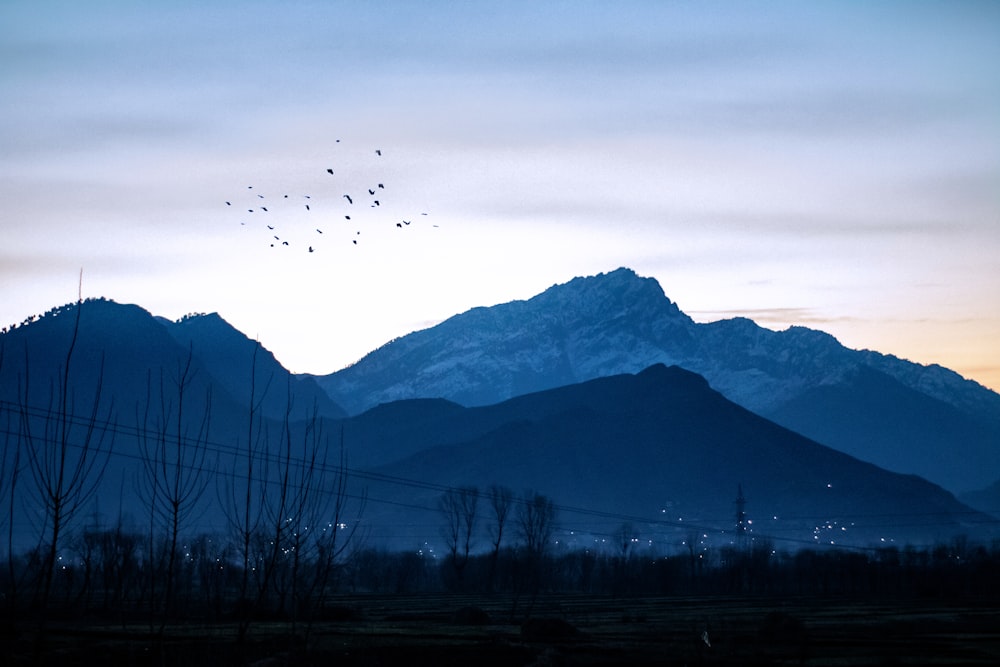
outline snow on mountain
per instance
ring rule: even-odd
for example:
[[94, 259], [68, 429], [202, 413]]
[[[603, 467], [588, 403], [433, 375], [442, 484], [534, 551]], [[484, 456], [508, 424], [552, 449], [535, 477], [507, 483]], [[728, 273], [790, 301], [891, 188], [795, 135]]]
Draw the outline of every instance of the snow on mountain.
[[620, 373], [635, 373], [655, 363], [676, 364], [705, 376], [716, 389], [750, 409], [766, 410], [799, 393], [803, 387], [835, 381], [857, 362], [857, 356], [826, 333], [796, 326], [781, 332], [766, 329], [743, 317], [698, 325], [667, 297], [655, 279], [638, 277], [631, 269], [622, 269], [557, 285], [528, 300], [469, 310], [436, 326], [400, 338], [372, 352], [353, 366], [317, 379], [332, 398], [350, 412], [359, 412], [390, 399], [440, 396], [466, 405], [486, 405], [523, 393]]
[[[899, 472], [919, 474], [956, 491], [980, 488], [1000, 477], [1000, 395], [945, 368], [920, 365], [876, 352], [849, 350], [828, 333], [800, 326], [773, 332], [744, 317], [697, 324], [666, 296], [656, 280], [621, 269], [556, 285], [530, 299], [467, 311], [432, 327], [395, 339], [347, 368], [316, 380], [335, 402], [353, 415], [384, 402], [409, 398], [444, 398], [467, 406], [488, 405], [522, 394], [622, 373], [636, 373], [654, 364], [677, 365], [699, 374], [730, 400], [831, 446]], [[859, 391], [856, 402], [818, 389], [855, 387], [859, 381], [872, 388], [872, 375], [858, 375], [864, 369], [880, 375], [879, 391], [896, 397], [882, 402], [886, 412], [845, 424], [845, 414], [866, 414], [865, 391]], [[915, 396], [953, 411], [930, 410], [949, 418], [933, 429], [919, 428], [901, 419]], [[940, 468], [941, 451], [957, 458], [969, 450], [967, 463]], [[879, 435], [858, 440], [858, 424], [873, 422]]]
[[691, 333], [694, 322], [667, 299], [654, 279], [641, 279], [629, 270], [618, 270], [601, 281], [579, 278], [529, 299], [487, 308], [475, 308], [435, 326], [394, 340], [345, 370], [316, 379], [336, 402], [350, 412], [357, 413], [381, 403], [404, 398], [441, 397], [469, 406], [490, 404], [517, 395], [613, 374], [638, 372], [652, 363], [673, 364], [695, 348]]

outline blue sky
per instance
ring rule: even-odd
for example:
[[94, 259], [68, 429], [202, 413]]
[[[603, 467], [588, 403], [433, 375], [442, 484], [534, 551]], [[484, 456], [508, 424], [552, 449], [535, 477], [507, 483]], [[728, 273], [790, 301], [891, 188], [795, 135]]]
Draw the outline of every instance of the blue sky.
[[[995, 389], [1000, 383], [1000, 4], [988, 2], [594, 2], [10, 2], [0, 5], [0, 317], [5, 324], [74, 300], [81, 267], [84, 293], [141, 305], [166, 318], [215, 310], [297, 372], [330, 373], [394, 338], [473, 307], [529, 297], [554, 284], [626, 266], [658, 280], [669, 298], [700, 322], [744, 314], [773, 329], [800, 323], [830, 332], [847, 345], [948, 366]], [[379, 205], [365, 191], [379, 182]]]

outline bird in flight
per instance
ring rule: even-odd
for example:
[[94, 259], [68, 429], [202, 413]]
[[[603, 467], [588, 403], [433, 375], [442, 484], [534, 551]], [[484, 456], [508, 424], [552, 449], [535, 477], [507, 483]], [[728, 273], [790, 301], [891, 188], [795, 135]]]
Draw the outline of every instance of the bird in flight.
[[[266, 185], [247, 185], [247, 195], [242, 202], [238, 196], [225, 201], [226, 207], [232, 207], [239, 211], [240, 205], [246, 206], [247, 213], [266, 212], [265, 220], [275, 223], [264, 225], [273, 235], [270, 246], [294, 246], [302, 252], [323, 252], [322, 244], [342, 233], [351, 239], [353, 245], [360, 245], [360, 235], [364, 225], [374, 223], [387, 223], [401, 229], [409, 227], [416, 218], [403, 219], [391, 213], [392, 203], [388, 200], [384, 201], [380, 191], [387, 192], [386, 185], [374, 173], [368, 182], [350, 182], [351, 177], [341, 164], [337, 167], [320, 167], [314, 171], [325, 170], [328, 175], [338, 175], [338, 181], [346, 177], [350, 181], [343, 186], [334, 184], [333, 188], [340, 189], [355, 215], [345, 215], [344, 209], [339, 209], [344, 220], [352, 222], [355, 233], [354, 238], [350, 237], [350, 228], [342, 228], [327, 221], [324, 206], [330, 206], [329, 198], [335, 201], [336, 191], [326, 188], [314, 194], [294, 194], [294, 188], [277, 194], [267, 192]], [[353, 195], [368, 190], [370, 206], [367, 213], [363, 209], [353, 209]], [[323, 224], [327, 229], [314, 227], [315, 233], [321, 235], [323, 239], [313, 237], [310, 245], [302, 235], [307, 233], [309, 222]], [[312, 198], [322, 203], [316, 213], [311, 213]], [[309, 216], [320, 216], [302, 224], [303, 207]], [[257, 228], [243, 216], [245, 220], [238, 220], [246, 229]], [[291, 202], [300, 197], [306, 199], [301, 208]], [[377, 157], [381, 158], [383, 154], [381, 148], [372, 149]], [[279, 236], [273, 234], [277, 227], [281, 227], [283, 233]], [[269, 201], [267, 206], [260, 205], [265, 198]], [[395, 220], [384, 218], [386, 213], [390, 214]], [[299, 216], [297, 222], [292, 213]], [[332, 219], [336, 219], [336, 210]]]

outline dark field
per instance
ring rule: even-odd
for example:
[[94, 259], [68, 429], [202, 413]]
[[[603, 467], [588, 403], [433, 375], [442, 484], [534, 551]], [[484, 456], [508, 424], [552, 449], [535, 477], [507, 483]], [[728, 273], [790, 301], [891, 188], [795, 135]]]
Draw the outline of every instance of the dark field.
[[158, 665], [162, 666], [299, 665], [622, 665], [1000, 665], [1000, 606], [978, 599], [974, 602], [923, 600], [862, 602], [839, 599], [771, 599], [724, 597], [642, 597], [616, 598], [586, 595], [544, 595], [533, 601], [503, 596], [418, 595], [410, 596], [343, 596], [324, 621], [296, 625], [261, 620], [254, 623], [242, 648], [237, 641], [235, 624], [182, 624], [168, 626], [162, 640], [151, 637], [148, 624], [75, 621], [71, 625], [50, 621], [42, 647], [33, 646], [36, 628], [6, 621], [0, 660], [4, 665]]

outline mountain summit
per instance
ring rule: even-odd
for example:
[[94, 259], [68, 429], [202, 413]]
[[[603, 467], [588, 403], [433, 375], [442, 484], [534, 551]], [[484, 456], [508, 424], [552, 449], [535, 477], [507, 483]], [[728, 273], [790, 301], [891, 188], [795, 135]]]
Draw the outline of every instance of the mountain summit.
[[52, 389], [62, 377], [68, 348], [74, 348], [69, 391], [83, 397], [93, 394], [99, 385], [105, 385], [108, 399], [114, 394], [115, 411], [133, 427], [138, 406], [166, 401], [186, 366], [190, 380], [189, 395], [202, 399], [210, 392], [214, 425], [219, 427], [245, 421], [244, 413], [251, 398], [246, 395], [254, 377], [260, 394], [254, 398], [263, 416], [281, 420], [290, 401], [296, 409], [293, 418], [300, 419], [313, 410], [326, 417], [341, 417], [344, 413], [309, 377], [290, 374], [268, 350], [235, 329], [217, 314], [191, 314], [175, 322], [155, 316], [139, 306], [101, 298], [60, 306], [0, 336], [0, 400], [12, 405], [26, 403], [37, 406], [50, 405]]
[[641, 278], [627, 268], [592, 278], [579, 278], [554, 287], [526, 301], [516, 301], [492, 307], [479, 307], [455, 316], [434, 327], [404, 336], [384, 345], [350, 367], [317, 379], [321, 387], [348, 412], [358, 413], [379, 404], [405, 398], [442, 397], [467, 406], [489, 405], [518, 395], [610, 375], [638, 372], [655, 362], [670, 365], [691, 356], [696, 347], [694, 322], [666, 297], [655, 279]]
[[703, 324], [695, 322], [667, 297], [656, 280], [621, 269], [556, 285], [530, 299], [468, 310], [433, 327], [393, 340], [347, 368], [316, 380], [335, 402], [353, 415], [385, 402], [410, 398], [444, 398], [466, 406], [488, 405], [527, 393], [624, 373], [637, 373], [654, 364], [676, 365], [704, 376], [714, 388], [734, 402], [820, 442], [893, 471], [918, 474], [956, 492], [982, 488], [1000, 477], [1000, 395], [941, 366], [924, 366], [875, 352], [848, 349], [827, 333], [799, 326], [775, 332], [742, 317]]

